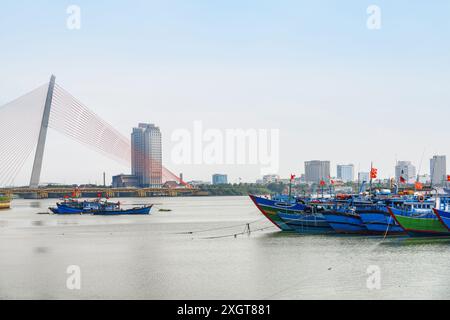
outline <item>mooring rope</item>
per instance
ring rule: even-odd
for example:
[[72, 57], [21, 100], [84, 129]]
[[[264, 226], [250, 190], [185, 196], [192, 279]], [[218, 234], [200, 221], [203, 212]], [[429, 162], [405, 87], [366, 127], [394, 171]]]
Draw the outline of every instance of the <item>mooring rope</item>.
[[251, 222], [247, 222], [242, 224], [229, 226], [213, 228], [206, 229], [194, 231], [189, 231], [185, 232], [173, 233], [176, 234], [194, 234], [208, 232], [212, 231], [216, 231], [239, 227], [246, 226], [256, 223], [260, 221], [265, 220], [265, 217], [263, 217], [259, 219]]

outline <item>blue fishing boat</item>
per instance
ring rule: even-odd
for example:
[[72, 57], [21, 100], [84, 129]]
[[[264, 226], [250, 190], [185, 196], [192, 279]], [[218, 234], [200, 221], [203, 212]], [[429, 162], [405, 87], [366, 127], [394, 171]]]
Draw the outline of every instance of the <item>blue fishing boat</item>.
[[329, 225], [333, 228], [336, 233], [351, 234], [366, 234], [370, 233], [362, 221], [360, 216], [356, 213], [354, 209], [348, 208], [337, 208], [333, 210], [326, 210], [323, 214]]
[[405, 234], [405, 231], [403, 229], [390, 214], [387, 207], [391, 206], [395, 207], [404, 200], [397, 199], [386, 199], [376, 203], [372, 203], [363, 205], [361, 204], [356, 206], [356, 212], [360, 217], [363, 223], [370, 233], [377, 234], [385, 234], [389, 235], [396, 234]]
[[337, 233], [352, 234], [367, 234], [371, 233], [365, 225], [361, 218], [360, 214], [358, 212], [358, 208], [365, 208], [373, 203], [368, 200], [351, 196], [344, 199], [338, 199], [328, 205], [327, 210], [323, 214], [330, 225]]
[[139, 207], [128, 209], [122, 209], [119, 207], [110, 207], [112, 206], [104, 207], [100, 208], [92, 211], [91, 213], [94, 215], [149, 215], [152, 207], [154, 205], [150, 205], [148, 206]]
[[138, 207], [127, 209], [122, 209], [120, 202], [115, 203], [106, 201], [101, 201], [101, 199], [97, 199], [92, 201], [86, 201], [70, 200], [58, 203], [56, 208], [49, 208], [53, 213], [61, 215], [80, 214], [105, 215], [146, 215], [150, 214], [151, 209], [153, 205]]
[[447, 209], [446, 211], [437, 209], [433, 209], [433, 210], [435, 214], [442, 224], [446, 227], [449, 232], [450, 230], [450, 212], [448, 208]]
[[307, 206], [302, 200], [291, 197], [283, 196], [275, 196], [270, 198], [266, 197], [261, 197], [253, 195], [249, 195], [250, 198], [265, 217], [275, 225], [282, 231], [294, 231], [294, 229], [281, 219], [279, 214], [291, 214], [293, 215], [302, 214], [307, 207]]
[[101, 206], [101, 200], [99, 199], [91, 200], [87, 200], [81, 201], [73, 199], [67, 199], [63, 202], [58, 202], [55, 207], [48, 208], [55, 214], [65, 215], [72, 214], [77, 214], [90, 213], [92, 210], [97, 209]]
[[324, 234], [335, 233], [334, 229], [330, 225], [323, 215], [323, 214], [315, 212], [311, 212], [309, 209], [310, 212], [305, 211], [304, 213], [300, 214], [294, 214], [278, 212], [278, 215], [283, 222], [289, 227], [298, 233], [303, 234]]

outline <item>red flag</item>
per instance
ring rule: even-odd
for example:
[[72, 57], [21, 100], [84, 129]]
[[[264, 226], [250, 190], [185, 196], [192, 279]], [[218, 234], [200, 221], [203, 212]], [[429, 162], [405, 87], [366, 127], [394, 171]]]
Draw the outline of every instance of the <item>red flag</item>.
[[98, 198], [101, 198], [102, 196], [101, 192], [100, 194], [99, 192], [97, 195]]
[[370, 177], [371, 175], [371, 179], [377, 179], [378, 173], [378, 169], [374, 168], [371, 169]]
[[450, 182], [450, 175], [447, 175], [447, 181]]
[[406, 183], [406, 179], [404, 178], [402, 177], [404, 176], [400, 176], [400, 180], [399, 178], [400, 182], [401, 183], [405, 184]]
[[292, 173], [290, 179], [291, 181], [295, 179], [295, 175], [293, 174]]
[[320, 186], [325, 186], [326, 184], [327, 183], [323, 180], [320, 181]]
[[70, 197], [68, 195], [64, 195], [64, 198], [67, 199]]
[[75, 198], [76, 196], [76, 192], [72, 192], [72, 198]]
[[423, 188], [423, 184], [419, 182], [416, 182], [415, 185], [415, 189], [418, 190], [422, 190]]

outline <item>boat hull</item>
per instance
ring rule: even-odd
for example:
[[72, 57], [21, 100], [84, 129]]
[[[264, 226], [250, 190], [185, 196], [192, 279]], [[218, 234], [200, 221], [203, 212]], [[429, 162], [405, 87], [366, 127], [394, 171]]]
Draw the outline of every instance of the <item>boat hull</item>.
[[388, 208], [391, 215], [396, 221], [404, 230], [407, 234], [413, 237], [435, 237], [450, 236], [450, 231], [446, 228], [445, 224], [440, 221], [437, 216], [432, 216], [428, 215], [424, 217], [411, 216], [411, 215], [401, 210], [393, 208]]
[[330, 211], [322, 213], [329, 224], [334, 230], [336, 233], [349, 234], [369, 234], [369, 230], [365, 226], [361, 219], [358, 215], [350, 214], [337, 211]]
[[303, 234], [324, 234], [335, 233], [334, 229], [330, 225], [322, 214], [287, 214], [278, 212], [278, 215], [286, 225], [298, 233]]
[[299, 214], [303, 213], [306, 206], [301, 204], [283, 205], [276, 201], [260, 197], [249, 195], [251, 199], [264, 216], [282, 231], [294, 231], [294, 229], [292, 228], [282, 220], [278, 214], [280, 212], [287, 214]]
[[386, 209], [386, 212], [381, 211], [374, 211], [376, 210], [368, 212], [366, 211], [358, 212], [363, 223], [369, 232], [376, 234], [406, 234], [402, 227], [395, 221]]
[[447, 228], [448, 231], [450, 231], [450, 212], [442, 211], [444, 210], [433, 209], [433, 210], [435, 214], [443, 225]]
[[48, 208], [53, 212], [51, 213], [62, 215], [78, 214], [82, 214], [83, 212], [83, 210], [82, 209], [69, 207], [68, 206], [58, 205], [58, 207], [52, 207]]
[[4, 202], [0, 202], [0, 210], [5, 209], [9, 209], [10, 207], [10, 202], [8, 201], [2, 201]]
[[130, 209], [114, 210], [103, 210], [101, 209], [97, 210], [93, 210], [92, 213], [94, 215], [109, 215], [107, 216], [114, 215], [148, 215], [150, 214], [151, 206], [147, 207], [137, 208]]

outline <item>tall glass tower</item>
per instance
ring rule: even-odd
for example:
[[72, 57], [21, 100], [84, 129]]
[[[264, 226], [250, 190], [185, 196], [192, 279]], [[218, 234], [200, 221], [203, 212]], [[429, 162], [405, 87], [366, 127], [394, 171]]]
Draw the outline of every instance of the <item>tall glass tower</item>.
[[162, 184], [162, 142], [160, 129], [153, 124], [140, 123], [137, 128], [133, 128], [131, 136], [131, 144], [132, 150], [131, 155], [132, 171], [132, 175], [137, 177], [141, 187], [161, 188]]

